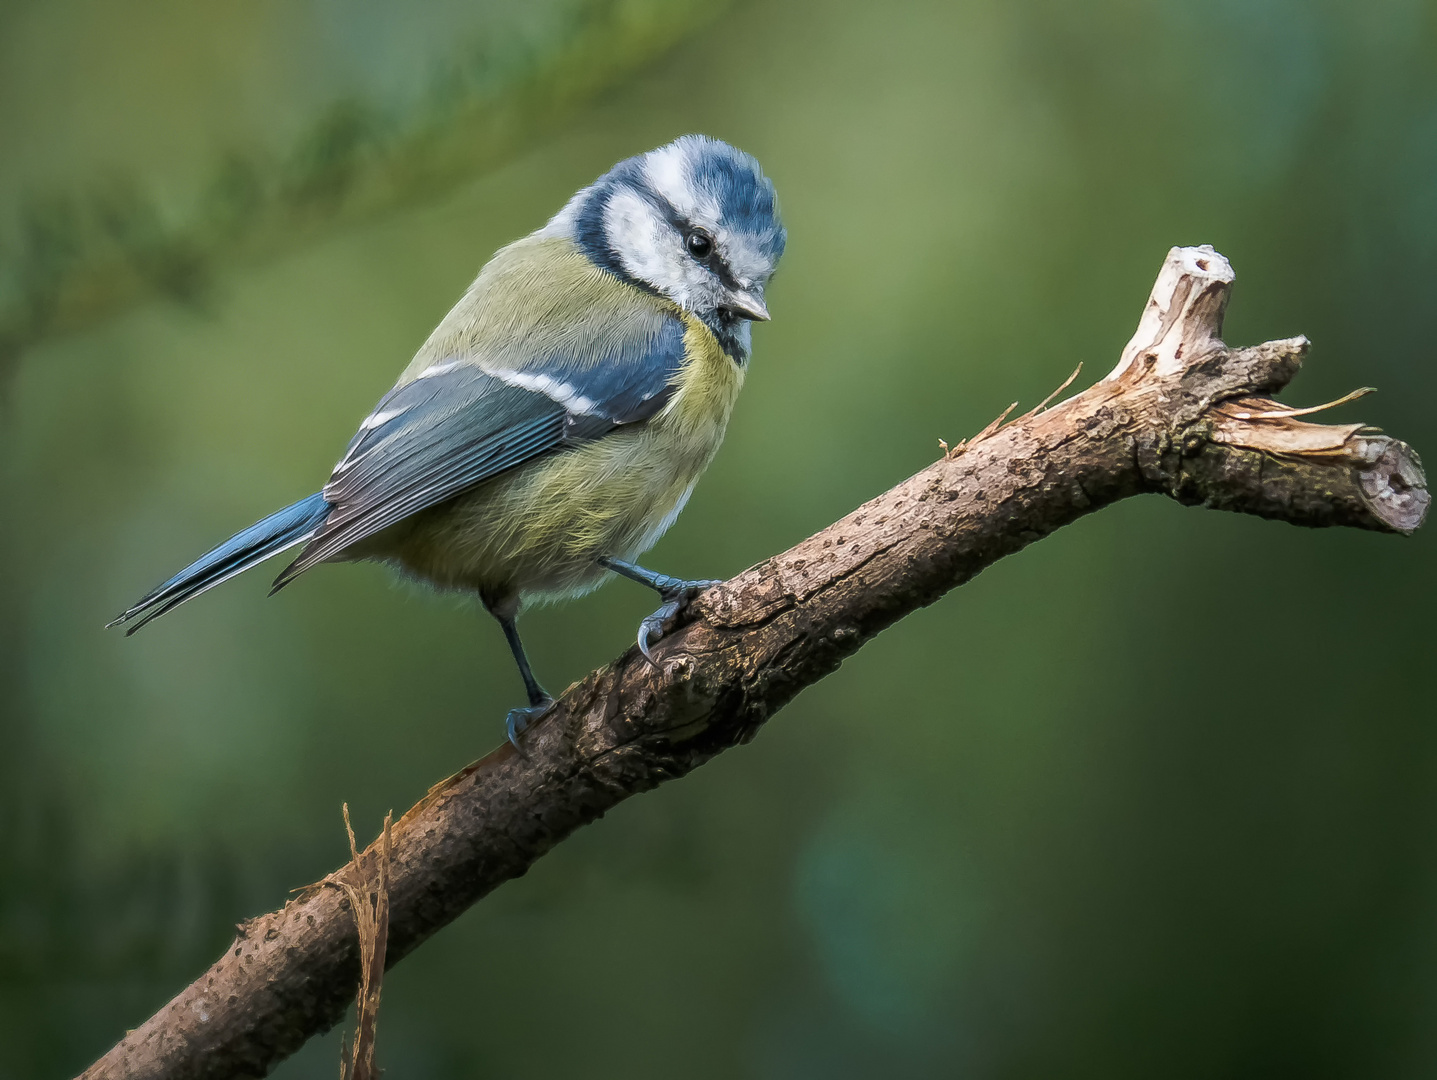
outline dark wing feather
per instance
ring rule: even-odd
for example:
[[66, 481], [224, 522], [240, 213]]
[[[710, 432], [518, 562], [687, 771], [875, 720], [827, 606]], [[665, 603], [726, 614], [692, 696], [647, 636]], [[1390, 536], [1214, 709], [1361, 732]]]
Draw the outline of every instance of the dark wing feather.
[[387, 394], [355, 436], [322, 494], [333, 509], [293, 564], [275, 582], [278, 589], [301, 572], [377, 532], [540, 455], [601, 437], [619, 426], [651, 418], [667, 400], [683, 356], [683, 323], [667, 315], [650, 332], [630, 335], [608, 342], [598, 363], [558, 351], [507, 367], [495, 362], [486, 371], [473, 362], [445, 362]]

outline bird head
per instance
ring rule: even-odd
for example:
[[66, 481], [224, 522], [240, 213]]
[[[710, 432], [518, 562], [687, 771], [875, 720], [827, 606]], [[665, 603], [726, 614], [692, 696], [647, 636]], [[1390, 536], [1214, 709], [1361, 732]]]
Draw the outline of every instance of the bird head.
[[786, 245], [786, 232], [780, 220], [774, 188], [754, 158], [719, 140], [688, 134], [671, 143], [620, 163], [597, 181], [577, 194], [545, 230], [570, 234], [592, 260], [630, 282], [663, 295], [708, 324], [724, 342], [746, 355], [749, 322], [769, 320], [764, 292]]

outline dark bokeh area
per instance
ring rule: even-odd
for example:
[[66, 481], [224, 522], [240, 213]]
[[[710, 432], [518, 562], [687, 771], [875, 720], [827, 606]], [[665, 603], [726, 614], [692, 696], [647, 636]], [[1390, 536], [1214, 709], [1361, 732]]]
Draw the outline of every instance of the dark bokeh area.
[[[363, 835], [494, 744], [521, 690], [495, 626], [476, 607], [397, 584], [378, 567], [323, 567], [271, 600], [263, 570], [219, 589], [127, 640], [103, 622], [212, 542], [320, 485], [357, 424], [492, 250], [533, 228], [613, 161], [697, 129], [754, 152], [777, 183], [791, 237], [725, 448], [651, 563], [673, 574], [727, 576], [797, 541], [978, 430], [1015, 398], [1031, 406], [1084, 361], [1083, 385], [1112, 367], [1170, 245], [1213, 243], [1239, 273], [1226, 338], [1237, 344], [1306, 332], [1315, 348], [1287, 400], [1309, 405], [1370, 383], [1382, 392], [1341, 410], [1437, 454], [1437, 4], [1423, 0], [979, 0], [882, 4], [772, 0], [734, 6], [500, 167], [267, 260], [220, 268], [197, 301], [149, 300], [94, 326], [27, 347], [8, 376], [0, 426], [0, 1078], [74, 1074], [212, 962], [240, 920], [273, 907], [344, 860], [343, 801]], [[754, 742], [586, 828], [401, 964], [385, 982], [378, 1057], [392, 1077], [1015, 1078], [1437, 1076], [1437, 731], [1432, 703], [1434, 540], [1320, 531], [1183, 508], [1155, 497], [1129, 501], [1062, 530], [889, 631], [775, 718]], [[403, 99], [461, 33], [500, 34], [505, 6], [408, 5], [403, 23], [358, 0], [203, 6], [148, 0], [126, 21], [98, 2], [12, 2], [0, 9], [0, 199], [88, 190], [112, 168], [149, 179], [161, 212], [182, 210], [203, 156], [233, 140], [282, 144], [332, 101], [359, 91]], [[581, 602], [525, 616], [539, 676], [558, 689], [624, 648], [652, 598], [620, 582]], [[279, 1068], [284, 1080], [336, 1075], [336, 1032]]]

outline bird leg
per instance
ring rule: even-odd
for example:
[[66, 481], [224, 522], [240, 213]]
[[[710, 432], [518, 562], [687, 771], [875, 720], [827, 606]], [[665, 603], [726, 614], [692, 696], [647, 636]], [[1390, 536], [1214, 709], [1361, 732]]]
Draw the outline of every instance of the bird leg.
[[606, 556], [598, 559], [600, 565], [620, 575], [657, 591], [664, 602], [659, 608], [640, 622], [637, 638], [637, 645], [642, 655], [654, 666], [658, 667], [650, 648], [671, 628], [675, 619], [687, 604], [710, 587], [721, 584], [721, 580], [711, 579], [688, 580], [655, 572], [632, 563]]
[[554, 700], [538, 683], [533, 673], [518, 633], [514, 615], [510, 613], [500, 614], [496, 612], [495, 616], [502, 628], [523, 680], [529, 701], [529, 706], [511, 709], [507, 716], [506, 727], [509, 741], [522, 753], [518, 740], [528, 728], [552, 708]]

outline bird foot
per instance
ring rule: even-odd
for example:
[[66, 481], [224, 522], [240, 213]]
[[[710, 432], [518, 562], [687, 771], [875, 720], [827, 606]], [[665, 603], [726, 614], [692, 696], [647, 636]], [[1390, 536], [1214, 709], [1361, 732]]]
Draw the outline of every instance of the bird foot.
[[520, 746], [519, 740], [526, 731], [553, 708], [554, 700], [546, 694], [542, 701], [529, 706], [510, 709], [506, 719], [506, 728], [509, 742], [522, 754], [524, 749]]
[[711, 587], [721, 584], [720, 580], [711, 579], [689, 580], [665, 577], [662, 582], [660, 594], [664, 601], [658, 609], [640, 622], [637, 638], [637, 645], [640, 652], [651, 665], [659, 667], [651, 651], [652, 646], [671, 630], [675, 621], [684, 608], [699, 595]]

